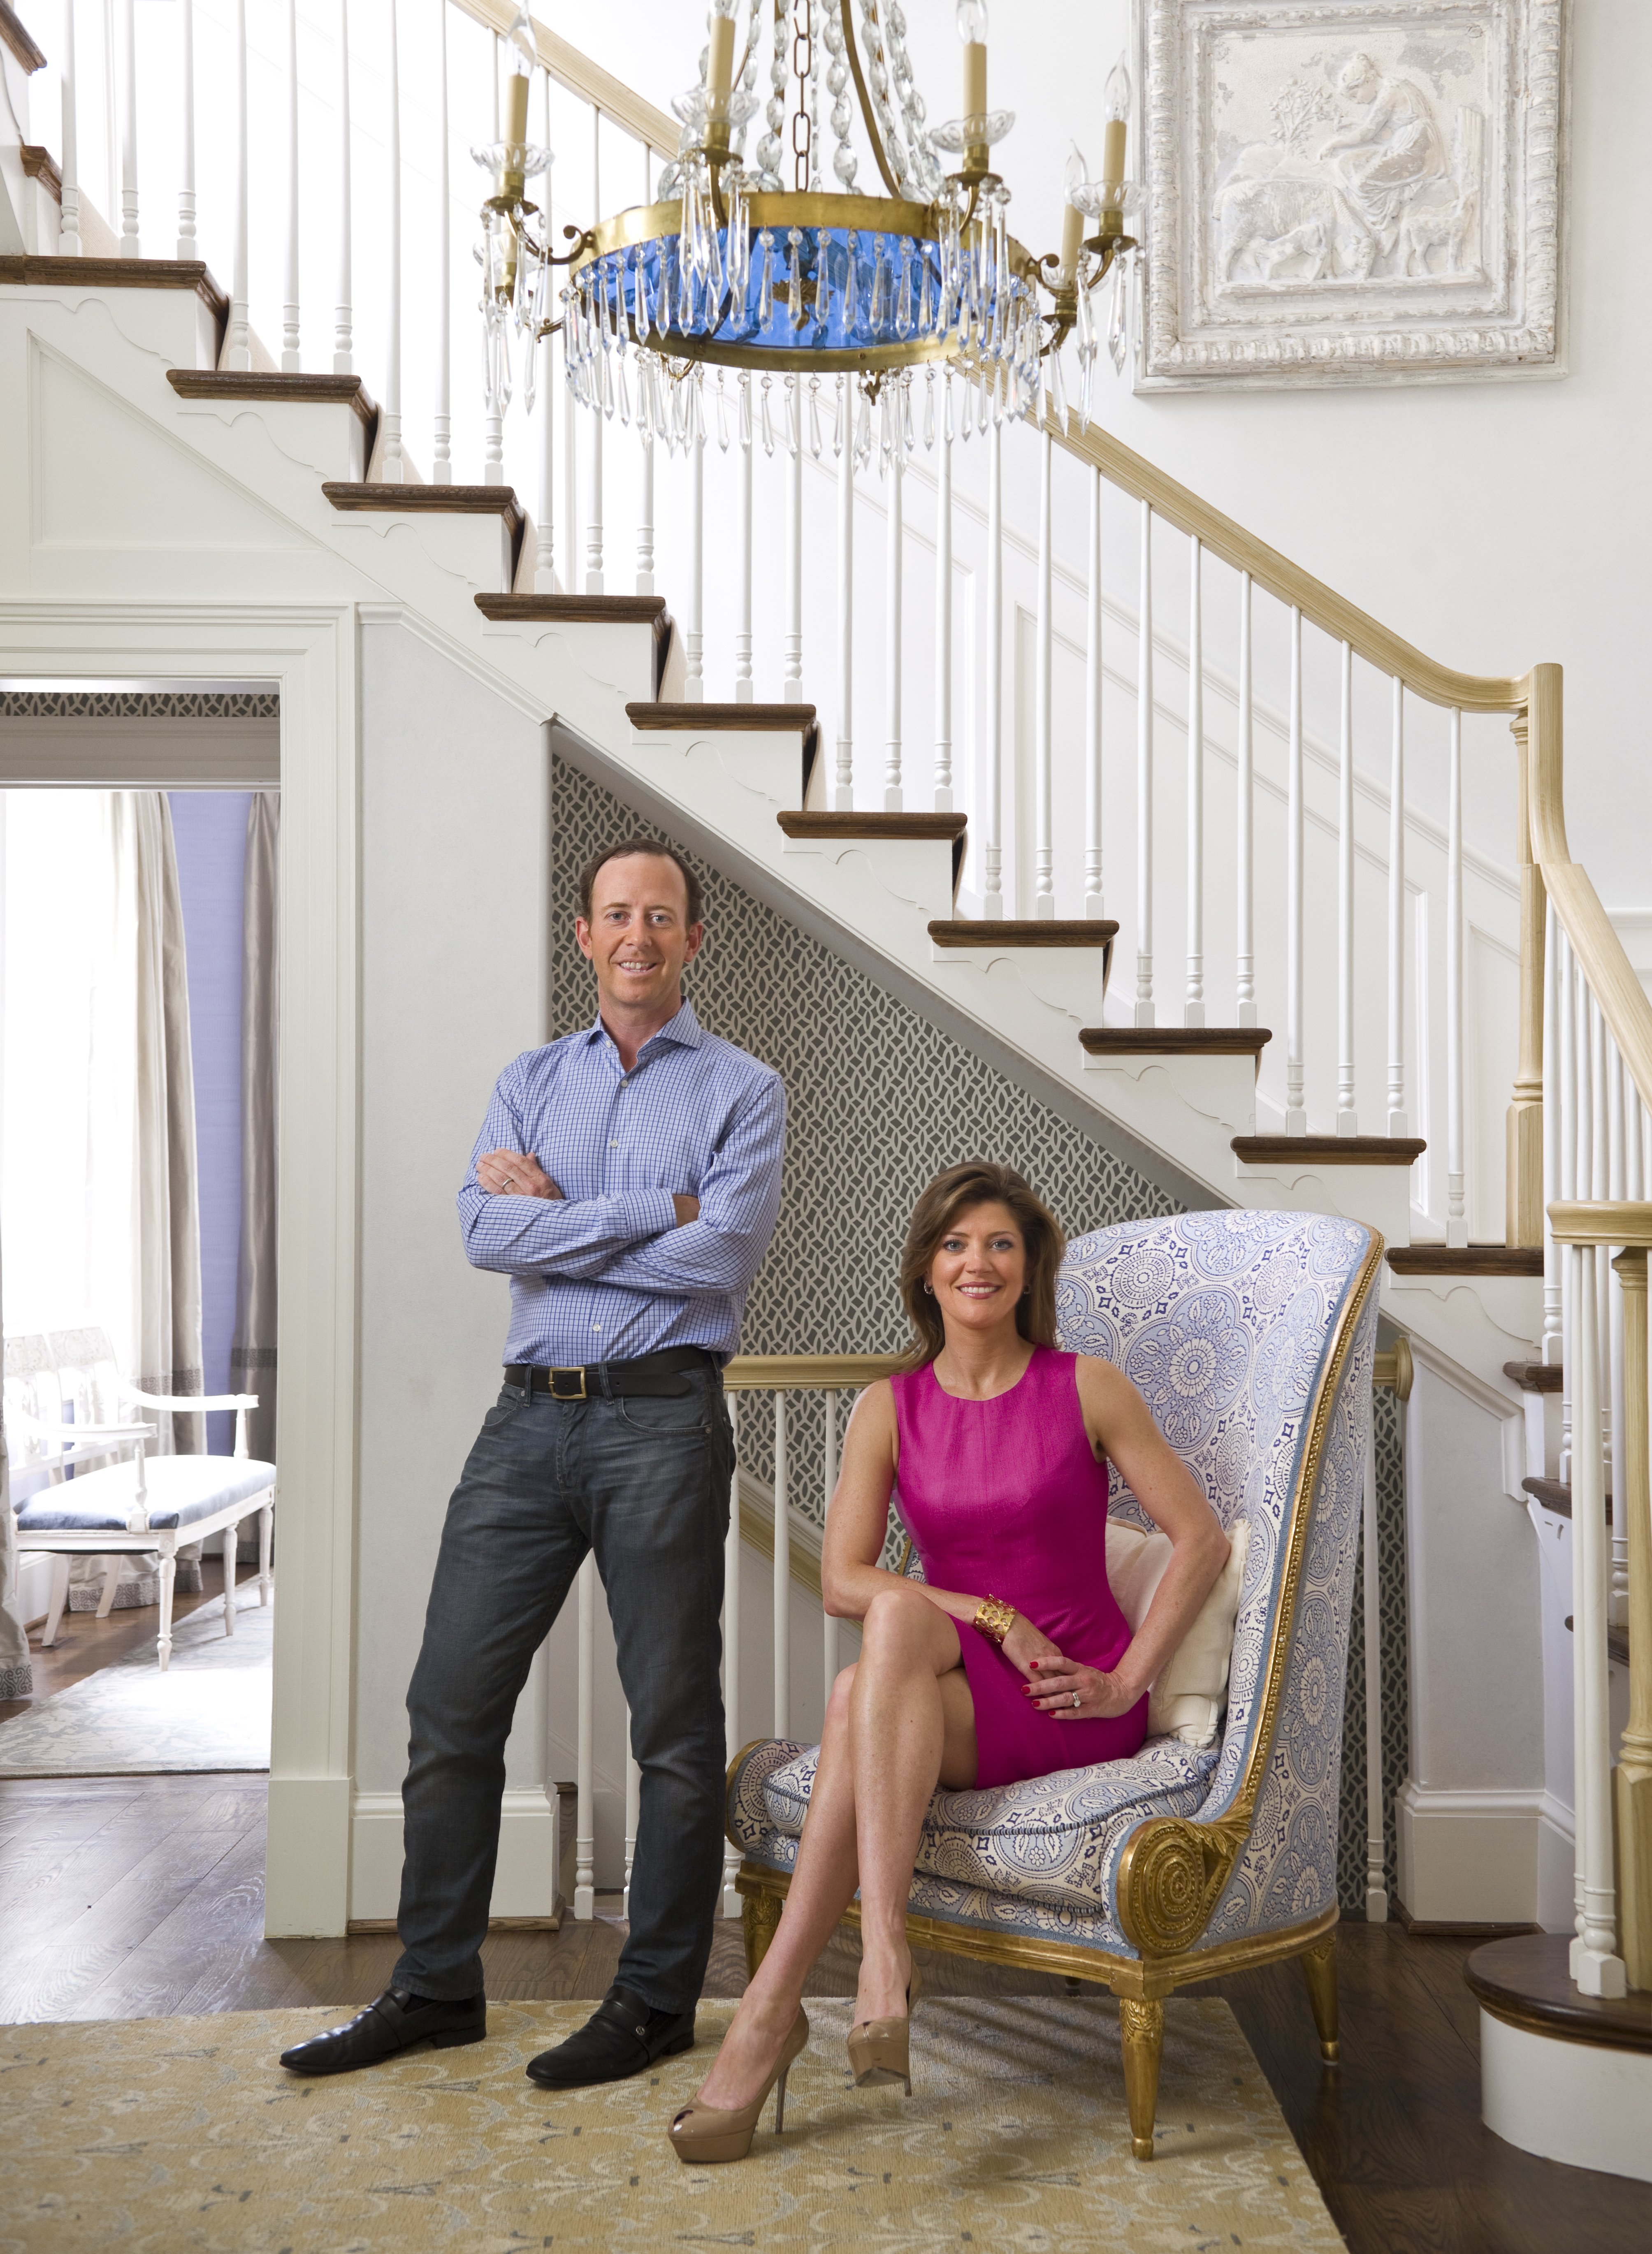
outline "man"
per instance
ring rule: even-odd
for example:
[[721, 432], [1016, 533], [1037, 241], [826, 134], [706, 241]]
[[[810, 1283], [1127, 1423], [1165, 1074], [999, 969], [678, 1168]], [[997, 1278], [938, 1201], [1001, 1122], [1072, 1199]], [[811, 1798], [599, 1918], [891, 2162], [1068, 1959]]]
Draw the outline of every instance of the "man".
[[506, 1376], [449, 1505], [420, 1656], [410, 1686], [400, 1957], [388, 1991], [354, 2020], [284, 2054], [284, 2065], [310, 2074], [367, 2065], [427, 2040], [441, 2047], [480, 2040], [486, 2031], [481, 1956], [497, 1851], [506, 1743], [521, 1685], [589, 1550], [606, 1590], [641, 1783], [627, 1936], [613, 1987], [585, 2027], [527, 2068], [544, 2087], [566, 2088], [622, 2078], [690, 2045], [720, 1882], [724, 1739], [718, 1631], [733, 1446], [719, 1377], [778, 1214], [784, 1137], [784, 1090], [773, 1070], [699, 1027], [681, 982], [704, 937], [699, 883], [672, 850], [634, 836], [598, 855], [583, 872], [577, 942], [595, 969], [599, 1006], [594, 1025], [521, 1057], [500, 1076], [458, 1204], [468, 1258], [512, 1279]]

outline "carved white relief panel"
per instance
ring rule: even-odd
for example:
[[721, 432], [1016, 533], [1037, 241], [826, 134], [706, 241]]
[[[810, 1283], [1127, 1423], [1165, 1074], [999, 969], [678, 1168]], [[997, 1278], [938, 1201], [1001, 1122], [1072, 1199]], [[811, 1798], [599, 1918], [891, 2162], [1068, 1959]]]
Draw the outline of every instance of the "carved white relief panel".
[[1522, 370], [1557, 373], [1564, 0], [1140, 0], [1147, 215], [1143, 345], [1137, 388], [1429, 380]]

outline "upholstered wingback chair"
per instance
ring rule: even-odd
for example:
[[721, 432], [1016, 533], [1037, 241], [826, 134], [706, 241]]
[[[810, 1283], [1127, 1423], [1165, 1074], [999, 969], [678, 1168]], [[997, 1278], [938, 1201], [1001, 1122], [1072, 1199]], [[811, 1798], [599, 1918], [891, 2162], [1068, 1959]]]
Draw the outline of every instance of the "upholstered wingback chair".
[[[1276, 1958], [1301, 1960], [1325, 2059], [1336, 2059], [1337, 1818], [1347, 1647], [1373, 1373], [1382, 1238], [1359, 1223], [1313, 1214], [1225, 1211], [1135, 1222], [1091, 1234], [1070, 1245], [1056, 1294], [1061, 1345], [1111, 1360], [1132, 1378], [1228, 1530], [1249, 1522], [1224, 1717], [1208, 1746], [1151, 1736], [1136, 1757], [985, 1791], [936, 1792], [927, 1817], [909, 1902], [909, 1935], [917, 1944], [1106, 1984], [1120, 1999], [1124, 2073], [1135, 2156], [1151, 2159], [1166, 1996], [1180, 1985]], [[748, 1961], [755, 1970], [777, 1923], [808, 1804], [817, 1749], [771, 1740], [747, 1746], [730, 1768], [728, 1836], [739, 1851]], [[1109, 1510], [1115, 1518], [1151, 1525], [1115, 1471]]]

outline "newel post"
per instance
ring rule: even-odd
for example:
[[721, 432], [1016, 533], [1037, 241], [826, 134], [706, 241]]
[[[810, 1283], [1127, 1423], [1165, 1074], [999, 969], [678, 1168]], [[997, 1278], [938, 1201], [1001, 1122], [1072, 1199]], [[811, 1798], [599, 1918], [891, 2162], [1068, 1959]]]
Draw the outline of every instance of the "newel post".
[[1542, 872], [1533, 856], [1531, 829], [1533, 765], [1547, 751], [1558, 756], [1559, 746], [1544, 742], [1544, 715], [1535, 698], [1510, 723], [1517, 750], [1517, 841], [1521, 886], [1518, 1064], [1507, 1118], [1506, 1240], [1509, 1246], [1536, 1247], [1544, 1242], [1544, 1164], [1543, 1144], [1544, 1022], [1546, 892]]

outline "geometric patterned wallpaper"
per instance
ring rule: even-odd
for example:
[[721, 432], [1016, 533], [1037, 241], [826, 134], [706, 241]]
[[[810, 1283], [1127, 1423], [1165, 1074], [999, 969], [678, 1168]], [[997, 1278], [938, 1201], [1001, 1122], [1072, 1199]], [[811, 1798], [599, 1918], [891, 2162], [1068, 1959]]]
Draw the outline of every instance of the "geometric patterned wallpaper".
[[279, 718], [279, 696], [276, 692], [76, 692], [0, 691], [0, 718], [96, 719], [161, 718], [185, 720], [220, 721], [238, 719], [272, 720]]
[[[1402, 1409], [1391, 1387], [1375, 1390], [1378, 1557], [1381, 1593], [1380, 1656], [1386, 1887], [1392, 1917], [1396, 1896], [1396, 1801], [1410, 1768], [1408, 1621]], [[1339, 1897], [1344, 1910], [1363, 1910], [1366, 1887], [1367, 1826], [1366, 1732], [1363, 1543], [1356, 1551], [1344, 1727], [1339, 1842]]]
[[[1128, 1164], [684, 847], [704, 886], [706, 940], [684, 984], [702, 1023], [777, 1068], [788, 1089], [788, 1137], [781, 1207], [774, 1242], [748, 1299], [740, 1346], [747, 1353], [894, 1352], [906, 1338], [895, 1280], [910, 1208], [927, 1181], [947, 1166], [983, 1154], [1018, 1168], [1074, 1236], [1124, 1221], [1177, 1212], [1181, 1207]], [[593, 975], [571, 940], [578, 869], [604, 842], [656, 825], [564, 760], [552, 759], [552, 1026], [556, 1034], [590, 1022], [595, 1005]], [[1407, 1768], [1403, 1495], [1393, 1394], [1376, 1394], [1378, 1472], [1382, 1534], [1385, 1748], [1390, 1810]], [[1356, 1583], [1342, 1783], [1340, 1885], [1348, 1906], [1363, 1904], [1365, 1851], [1362, 1598]], [[823, 1423], [818, 1398], [789, 1396], [788, 1488], [792, 1508], [822, 1522]], [[774, 1477], [771, 1397], [746, 1396], [740, 1417], [740, 1460], [766, 1483]]]

